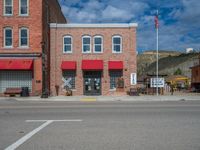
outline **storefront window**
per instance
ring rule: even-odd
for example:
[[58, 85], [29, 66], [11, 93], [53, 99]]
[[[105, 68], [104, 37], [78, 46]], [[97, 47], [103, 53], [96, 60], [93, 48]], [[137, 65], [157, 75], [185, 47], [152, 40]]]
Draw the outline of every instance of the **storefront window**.
[[115, 71], [114, 69], [113, 71], [109, 71], [110, 79], [110, 89], [116, 89], [117, 85], [117, 83], [118, 79], [122, 77], [123, 75], [123, 71], [121, 70], [117, 70]]
[[76, 72], [74, 71], [63, 71], [63, 76], [65, 79], [67, 83], [67, 85], [66, 83], [64, 88], [69, 89], [75, 89], [75, 80]]

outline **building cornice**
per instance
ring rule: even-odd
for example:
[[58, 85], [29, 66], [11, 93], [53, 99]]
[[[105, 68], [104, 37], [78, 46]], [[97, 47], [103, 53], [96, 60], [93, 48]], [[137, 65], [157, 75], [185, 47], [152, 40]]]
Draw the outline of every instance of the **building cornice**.
[[100, 24], [102, 23], [96, 24], [63, 24], [51, 23], [50, 26], [50, 28], [125, 28], [136, 27], [134, 28], [138, 27], [138, 24], [136, 23], [120, 23], [116, 24], [118, 23]]
[[11, 58], [22, 58], [26, 57], [31, 58], [36, 58], [41, 57], [42, 54], [40, 53], [1, 53], [0, 56], [1, 59], [5, 59], [13, 57]]

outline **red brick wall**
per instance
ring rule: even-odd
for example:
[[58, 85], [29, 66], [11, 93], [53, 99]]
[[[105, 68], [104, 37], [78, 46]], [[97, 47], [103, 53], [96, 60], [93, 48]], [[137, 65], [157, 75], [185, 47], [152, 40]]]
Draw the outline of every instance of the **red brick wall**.
[[[3, 0], [1, 0], [0, 3], [1, 9], [0, 22], [0, 36], [1, 40], [0, 45], [0, 53], [14, 53], [12, 52], [19, 53], [26, 53], [41, 52], [41, 46], [39, 43], [41, 42], [42, 34], [42, 25], [41, 21], [42, 17], [41, 11], [42, 9], [41, 0], [33, 0], [35, 1], [29, 0], [29, 16], [25, 17], [23, 17], [19, 16], [19, 5], [18, 0], [13, 0], [13, 16], [8, 17], [4, 16], [3, 15]], [[23, 26], [29, 28], [29, 48], [27, 49], [22, 49], [18, 48], [19, 46], [19, 28]], [[3, 28], [9, 26], [13, 28], [13, 49], [4, 49], [3, 46]]]
[[[49, 32], [48, 22], [54, 21], [55, 18], [58, 18], [58, 22], [62, 23], [65, 22], [65, 19], [61, 12], [60, 7], [57, 1], [58, 0], [48, 0], [48, 4], [47, 2], [46, 4], [47, 0], [29, 0], [29, 15], [24, 17], [19, 16], [19, 0], [13, 0], [13, 16], [8, 16], [10, 17], [3, 16], [3, 0], [0, 1], [0, 6], [2, 11], [0, 13], [0, 54], [16, 53], [23, 54], [40, 54], [42, 53], [41, 42], [44, 41], [46, 42], [47, 60], [49, 63], [49, 56], [50, 58], [49, 49]], [[42, 61], [41, 57], [37, 57], [39, 58], [34, 59], [33, 88], [33, 94], [36, 95], [41, 94], [42, 84]], [[19, 48], [19, 28], [21, 27], [27, 27], [29, 30], [29, 48], [25, 49], [23, 49]], [[8, 27], [8, 26], [13, 28], [13, 48], [9, 49], [5, 49], [3, 43], [4, 43], [3, 36], [4, 27]], [[45, 20], [47, 18], [47, 12], [46, 8], [48, 8], [50, 12], [49, 11], [49, 20]], [[50, 21], [51, 12], [54, 15]], [[45, 6], [48, 5], [47, 7]], [[49, 71], [48, 74], [49, 76]]]
[[57, 23], [55, 22], [60, 23], [65, 23], [67, 22], [66, 17], [65, 19], [63, 12], [62, 14], [61, 8], [58, 2], [58, 0], [45, 0], [48, 1], [50, 12], [50, 22], [53, 23]]
[[[102, 81], [102, 95], [109, 95], [115, 93], [115, 92], [110, 91], [110, 83], [108, 67], [108, 60], [120, 60], [124, 62], [123, 76], [125, 83], [125, 92], [130, 88], [130, 73], [136, 72], [137, 68], [136, 67], [136, 29], [132, 27], [130, 28], [57, 28], [59, 29], [52, 28], [51, 31], [51, 87], [51, 91], [54, 96], [55, 94], [55, 85], [59, 85], [60, 89], [59, 94], [63, 94], [61, 87], [63, 83], [61, 79], [62, 77], [61, 62], [68, 60], [77, 62], [76, 90], [72, 92], [75, 95], [83, 95], [83, 74], [81, 68], [81, 61], [84, 59], [100, 59], [104, 61], [104, 67]], [[89, 53], [91, 54], [82, 54], [82, 35], [89, 35], [92, 37], [99, 35], [103, 36], [103, 53], [99, 54]], [[121, 35], [122, 37], [123, 52], [119, 54], [112, 54], [112, 35]], [[62, 44], [64, 35], [71, 35], [73, 38], [73, 54], [63, 54]]]

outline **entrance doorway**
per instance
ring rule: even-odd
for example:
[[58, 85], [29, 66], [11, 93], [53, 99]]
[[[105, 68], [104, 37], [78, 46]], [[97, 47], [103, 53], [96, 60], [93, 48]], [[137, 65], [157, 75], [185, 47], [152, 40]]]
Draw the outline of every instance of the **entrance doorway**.
[[84, 74], [84, 95], [101, 95], [101, 78], [102, 72], [100, 71], [85, 71]]

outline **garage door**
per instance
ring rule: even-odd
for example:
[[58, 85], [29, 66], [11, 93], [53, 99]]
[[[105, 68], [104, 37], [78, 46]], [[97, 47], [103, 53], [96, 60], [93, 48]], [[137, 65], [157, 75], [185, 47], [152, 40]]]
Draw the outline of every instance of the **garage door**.
[[0, 93], [3, 93], [4, 92], [6, 88], [13, 87], [29, 87], [30, 93], [32, 90], [32, 71], [0, 71]]

